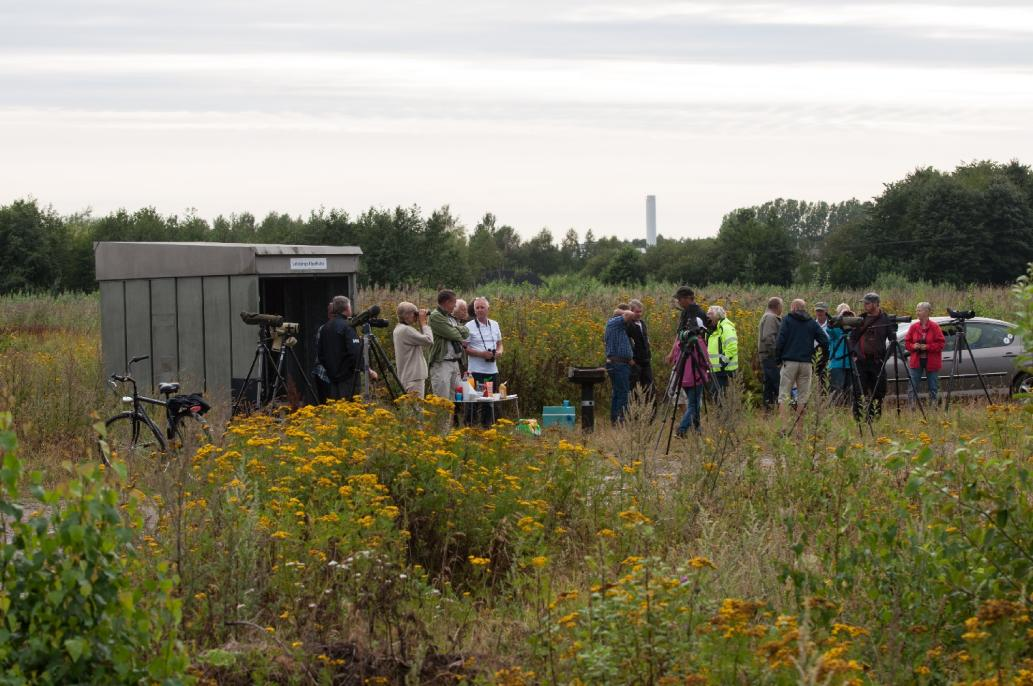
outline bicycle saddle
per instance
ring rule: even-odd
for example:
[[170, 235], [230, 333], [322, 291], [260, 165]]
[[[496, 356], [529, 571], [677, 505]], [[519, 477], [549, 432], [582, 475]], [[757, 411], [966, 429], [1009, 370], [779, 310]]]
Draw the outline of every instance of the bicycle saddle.
[[166, 395], [177, 392], [181, 385], [177, 382], [160, 382], [158, 388], [160, 393]]

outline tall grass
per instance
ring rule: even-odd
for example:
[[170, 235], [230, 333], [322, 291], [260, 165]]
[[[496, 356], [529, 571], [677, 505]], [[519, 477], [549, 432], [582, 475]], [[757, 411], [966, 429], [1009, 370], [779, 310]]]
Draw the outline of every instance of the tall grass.
[[[101, 369], [99, 299], [97, 293], [48, 296], [20, 295], [0, 297], [0, 394], [12, 408], [25, 452], [50, 465], [91, 452], [93, 443], [91, 423], [112, 413], [118, 401], [103, 382]], [[602, 327], [616, 304], [636, 297], [644, 301], [652, 340], [656, 378], [665, 379], [669, 370], [663, 359], [673, 338], [678, 316], [671, 298], [677, 284], [650, 283], [640, 287], [610, 287], [588, 278], [550, 277], [542, 287], [493, 283], [461, 295], [470, 300], [482, 294], [492, 302], [491, 316], [500, 322], [507, 352], [500, 357], [500, 372], [510, 389], [521, 397], [521, 408], [526, 416], [536, 416], [542, 407], [576, 399], [579, 389], [565, 380], [568, 366], [600, 367], [603, 363]], [[864, 293], [829, 290], [816, 283], [787, 288], [714, 284], [698, 289], [699, 303], [724, 305], [738, 330], [740, 354], [740, 381], [753, 399], [760, 385], [755, 351], [757, 322], [770, 295], [805, 298], [812, 305], [819, 300], [857, 304]], [[910, 314], [917, 301], [930, 300], [937, 312], [948, 306], [975, 310], [985, 315], [1007, 318], [1013, 309], [1009, 289], [976, 286], [965, 289], [922, 283], [910, 284], [892, 276], [873, 286], [881, 293], [885, 310]], [[433, 308], [435, 293], [427, 289], [397, 290], [372, 289], [359, 292], [356, 302], [364, 308], [377, 303], [389, 314], [402, 299]], [[215, 417], [228, 418], [226, 398], [212, 398]], [[393, 354], [389, 328], [377, 330], [384, 349]], [[608, 382], [597, 388], [597, 401], [601, 406], [610, 393]]]

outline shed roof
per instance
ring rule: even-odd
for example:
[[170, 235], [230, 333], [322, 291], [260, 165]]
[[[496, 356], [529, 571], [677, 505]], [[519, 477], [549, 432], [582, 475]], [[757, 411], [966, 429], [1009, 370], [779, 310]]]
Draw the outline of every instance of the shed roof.
[[[97, 242], [95, 246], [96, 276], [99, 281], [144, 278], [263, 274], [347, 273], [357, 270], [357, 257], [363, 253], [358, 246], [328, 246], [193, 242]], [[288, 258], [327, 258], [325, 265], [311, 268], [299, 267]]]

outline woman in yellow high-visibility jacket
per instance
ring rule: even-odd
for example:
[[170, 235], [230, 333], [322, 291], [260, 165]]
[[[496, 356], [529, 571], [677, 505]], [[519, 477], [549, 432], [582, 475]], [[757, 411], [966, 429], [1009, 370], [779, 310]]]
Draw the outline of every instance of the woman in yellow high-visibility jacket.
[[722, 392], [733, 378], [739, 364], [737, 336], [735, 325], [729, 320], [723, 307], [715, 305], [708, 308], [707, 315], [711, 325], [711, 331], [708, 337], [708, 348], [711, 365], [718, 392]]

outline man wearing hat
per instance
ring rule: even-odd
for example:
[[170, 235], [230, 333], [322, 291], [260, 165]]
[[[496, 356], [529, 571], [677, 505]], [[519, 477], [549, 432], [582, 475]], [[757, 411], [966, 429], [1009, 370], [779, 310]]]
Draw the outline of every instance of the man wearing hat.
[[865, 404], [865, 422], [870, 422], [881, 415], [882, 400], [885, 396], [887, 387], [885, 375], [883, 371], [887, 353], [887, 344], [892, 344], [896, 341], [895, 326], [881, 309], [879, 294], [871, 292], [864, 296], [863, 301], [864, 313], [862, 317], [862, 323], [851, 331], [849, 340], [859, 378], [862, 397], [856, 397], [854, 404], [854, 416], [859, 422], [862, 417], [862, 400]]
[[[815, 342], [815, 347], [818, 353], [815, 359], [814, 366], [814, 370], [818, 380], [818, 385], [821, 395], [824, 396], [828, 394], [828, 350], [822, 348]], [[826, 335], [828, 338], [829, 330], [828, 304], [822, 301], [815, 304], [815, 321]]]
[[700, 306], [695, 302], [694, 291], [689, 287], [683, 285], [677, 289], [674, 295], [681, 313], [678, 329], [678, 333], [688, 328], [693, 328], [697, 326], [697, 320], [705, 325], [708, 320], [706, 314]]

